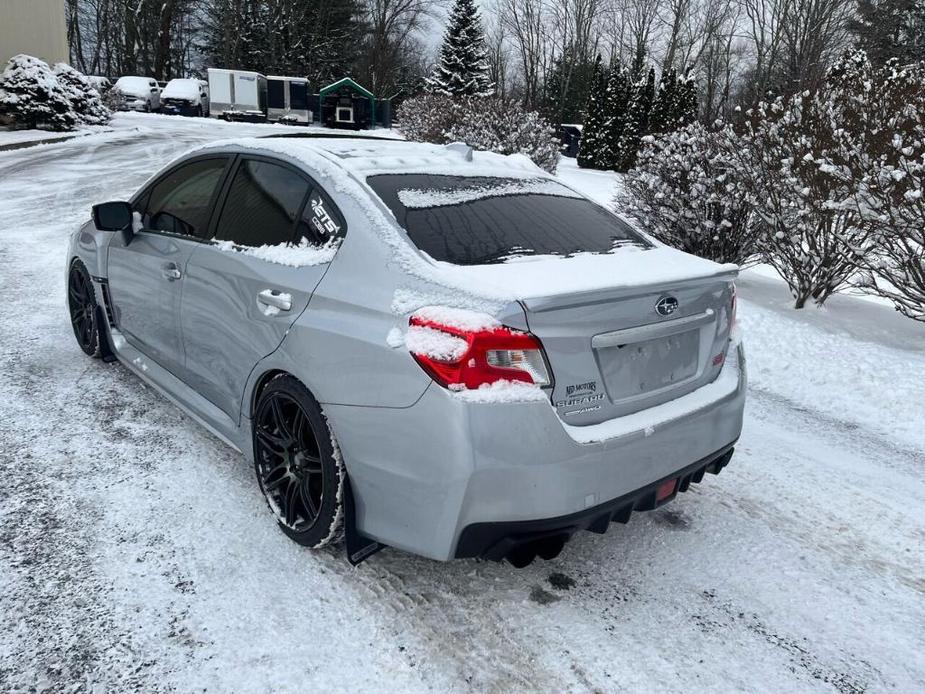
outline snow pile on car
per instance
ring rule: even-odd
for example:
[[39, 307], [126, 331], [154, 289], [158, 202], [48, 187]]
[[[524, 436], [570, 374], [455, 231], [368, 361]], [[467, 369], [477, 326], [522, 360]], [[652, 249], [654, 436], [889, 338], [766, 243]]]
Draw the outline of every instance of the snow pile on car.
[[454, 397], [467, 402], [482, 404], [509, 404], [521, 402], [537, 402], [544, 401], [549, 405], [549, 395], [536, 385], [517, 381], [502, 380], [489, 384], [484, 384], [476, 389], [466, 389], [454, 390], [452, 393]]
[[411, 353], [447, 362], [456, 362], [464, 355], [467, 349], [467, 344], [465, 340], [434, 329], [426, 326], [411, 325], [404, 337], [404, 342]]
[[181, 99], [189, 101], [195, 101], [199, 100], [201, 86], [199, 80], [193, 79], [174, 79], [169, 82], [163, 90], [161, 96], [165, 99]]
[[150, 79], [142, 77], [125, 76], [120, 78], [113, 87], [123, 94], [139, 97], [145, 97], [151, 92]]
[[340, 243], [340, 239], [332, 239], [323, 246], [319, 247], [310, 243], [304, 236], [299, 244], [289, 244], [265, 245], [257, 247], [239, 246], [230, 241], [218, 241], [213, 244], [220, 250], [248, 255], [266, 261], [292, 267], [304, 267], [318, 265], [329, 262], [334, 258]]
[[526, 179], [513, 181], [492, 186], [483, 186], [459, 188], [447, 190], [404, 189], [398, 190], [398, 198], [406, 208], [428, 208], [461, 204], [489, 198], [520, 194], [542, 194], [563, 197], [582, 198], [580, 194], [555, 181], [540, 179]]

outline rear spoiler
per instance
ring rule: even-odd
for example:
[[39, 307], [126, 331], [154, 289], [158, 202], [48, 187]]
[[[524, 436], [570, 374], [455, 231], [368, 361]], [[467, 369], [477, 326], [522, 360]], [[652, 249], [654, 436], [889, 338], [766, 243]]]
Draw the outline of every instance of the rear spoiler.
[[522, 297], [521, 302], [533, 312], [539, 312], [564, 308], [574, 305], [586, 305], [594, 303], [605, 303], [613, 300], [647, 293], [670, 292], [681, 288], [708, 284], [720, 281], [734, 281], [740, 272], [738, 266], [724, 265], [721, 270], [711, 275], [680, 279], [666, 282], [599, 289], [561, 295]]

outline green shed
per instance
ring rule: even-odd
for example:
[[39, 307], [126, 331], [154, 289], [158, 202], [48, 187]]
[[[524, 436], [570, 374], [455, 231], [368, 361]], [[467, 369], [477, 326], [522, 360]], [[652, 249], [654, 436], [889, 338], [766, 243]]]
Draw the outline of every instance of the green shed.
[[376, 99], [372, 93], [350, 78], [346, 77], [322, 88], [319, 92], [319, 110], [321, 123], [329, 127], [352, 129], [356, 130], [373, 128], [376, 122]]

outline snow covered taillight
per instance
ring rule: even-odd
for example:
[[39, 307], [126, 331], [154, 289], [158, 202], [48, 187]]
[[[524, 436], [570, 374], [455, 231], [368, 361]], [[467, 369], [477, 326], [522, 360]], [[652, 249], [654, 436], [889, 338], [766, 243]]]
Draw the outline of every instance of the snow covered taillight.
[[543, 386], [549, 385], [550, 379], [541, 343], [534, 335], [502, 326], [468, 330], [413, 315], [410, 320], [410, 329], [405, 341], [414, 359], [441, 386], [452, 389], [476, 389], [483, 385], [504, 381], [513, 381]]

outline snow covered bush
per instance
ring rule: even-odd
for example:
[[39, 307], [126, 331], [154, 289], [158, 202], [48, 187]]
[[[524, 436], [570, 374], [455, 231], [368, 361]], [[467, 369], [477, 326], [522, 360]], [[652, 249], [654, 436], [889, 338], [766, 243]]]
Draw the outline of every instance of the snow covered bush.
[[860, 260], [864, 273], [859, 284], [892, 301], [896, 309], [911, 318], [925, 322], [925, 140], [925, 62], [903, 67], [891, 62], [881, 69], [874, 69], [861, 53], [839, 62], [834, 71], [840, 80], [854, 83], [858, 95], [845, 118], [855, 136], [845, 140], [844, 160], [846, 175], [856, 182], [855, 202], [862, 226], [872, 234], [873, 249]]
[[742, 143], [729, 126], [709, 130], [699, 123], [693, 123], [677, 131], [660, 137], [648, 136], [635, 166], [624, 178], [624, 190], [616, 199], [617, 209], [635, 219], [643, 229], [665, 243], [690, 253], [719, 262], [745, 263], [754, 257], [756, 250], [756, 229], [749, 193], [742, 179], [735, 153]]
[[426, 92], [405, 101], [398, 107], [396, 114], [397, 127], [406, 138], [413, 141], [426, 142], [442, 144], [446, 142], [444, 134], [451, 126], [455, 118], [459, 117], [457, 103], [448, 95]]
[[505, 155], [519, 153], [527, 156], [542, 169], [554, 173], [559, 157], [559, 144], [554, 128], [536, 112], [525, 111], [519, 102], [492, 97], [484, 98], [475, 97], [455, 98], [437, 94], [425, 94], [403, 102], [397, 113], [398, 128], [409, 140], [445, 144], [452, 142], [463, 142], [478, 150], [490, 151]]
[[763, 229], [759, 237], [764, 260], [773, 266], [788, 283], [798, 309], [811, 299], [821, 306], [830, 295], [849, 285], [871, 245], [871, 232], [863, 225], [854, 203], [855, 183], [846, 165], [845, 154], [860, 135], [850, 116], [859, 91], [866, 87], [832, 73], [817, 94], [806, 92], [760, 105], [746, 114], [739, 167], [755, 202], [756, 221]]
[[71, 130], [80, 122], [73, 108], [67, 92], [47, 63], [31, 56], [20, 54], [11, 58], [0, 77], [0, 114], [10, 117], [17, 123], [33, 127], [42, 127], [53, 130]]
[[62, 87], [67, 94], [73, 109], [81, 123], [88, 125], [104, 125], [110, 121], [112, 115], [110, 110], [104, 103], [99, 93], [86, 76], [65, 63], [57, 63], [54, 67], [53, 71]]

